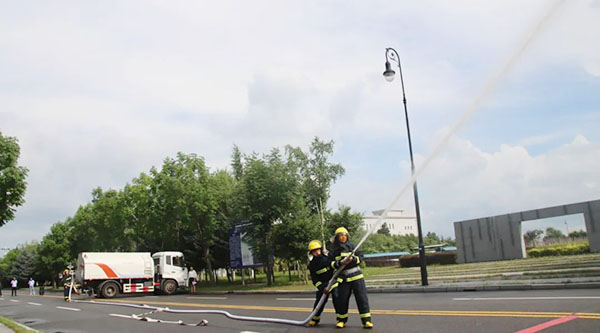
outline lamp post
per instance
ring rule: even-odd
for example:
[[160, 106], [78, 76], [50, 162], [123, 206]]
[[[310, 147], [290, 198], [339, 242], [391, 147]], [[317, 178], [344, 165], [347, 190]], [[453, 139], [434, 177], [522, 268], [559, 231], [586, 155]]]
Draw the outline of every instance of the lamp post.
[[[409, 150], [411, 165], [411, 174], [414, 178], [415, 168], [413, 157], [412, 143], [411, 139], [406, 97], [400, 61], [399, 55], [394, 48], [386, 48], [385, 55], [386, 56], [385, 69], [383, 75], [388, 82], [392, 82], [395, 76], [395, 72], [391, 66], [390, 60], [395, 62], [398, 64], [399, 74], [401, 82], [404, 110], [405, 115]], [[413, 183], [414, 202], [415, 206], [417, 225], [418, 231], [419, 251], [421, 274], [421, 281], [423, 286], [428, 286], [427, 271], [425, 257], [425, 252], [422, 233], [420, 212], [416, 178]]]

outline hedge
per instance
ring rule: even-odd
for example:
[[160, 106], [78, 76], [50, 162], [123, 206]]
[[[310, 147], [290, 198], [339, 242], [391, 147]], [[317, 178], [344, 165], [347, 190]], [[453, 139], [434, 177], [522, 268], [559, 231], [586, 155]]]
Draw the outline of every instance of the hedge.
[[557, 244], [548, 246], [538, 247], [531, 249], [527, 251], [527, 256], [530, 257], [559, 256], [564, 255], [572, 255], [588, 253], [590, 252], [589, 242], [578, 242], [580, 243]]
[[[426, 253], [425, 260], [427, 265], [439, 264], [441, 265], [456, 264], [456, 251], [448, 251], [444, 252]], [[420, 267], [420, 261], [419, 254], [415, 254], [413, 255], [408, 255], [400, 257], [400, 267]]]

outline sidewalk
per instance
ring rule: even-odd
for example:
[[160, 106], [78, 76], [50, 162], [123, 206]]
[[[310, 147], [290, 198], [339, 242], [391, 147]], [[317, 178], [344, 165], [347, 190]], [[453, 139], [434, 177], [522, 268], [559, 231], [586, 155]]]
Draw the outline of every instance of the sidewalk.
[[12, 333], [15, 332], [11, 329], [10, 329], [2, 324], [0, 322], [0, 333]]

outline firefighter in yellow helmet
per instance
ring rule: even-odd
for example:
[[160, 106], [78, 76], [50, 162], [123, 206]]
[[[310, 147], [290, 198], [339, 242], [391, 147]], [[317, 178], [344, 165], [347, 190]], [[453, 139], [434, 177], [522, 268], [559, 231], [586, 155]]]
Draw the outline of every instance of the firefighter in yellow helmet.
[[70, 302], [69, 293], [70, 287], [71, 289], [72, 278], [71, 273], [69, 269], [64, 269], [63, 274], [62, 282], [64, 289], [64, 299], [66, 302]]
[[347, 229], [343, 227], [338, 227], [335, 232], [332, 252], [329, 254], [331, 263], [331, 268], [336, 269], [343, 267], [338, 277], [339, 285], [337, 289], [337, 297], [333, 298], [337, 319], [336, 328], [344, 328], [348, 319], [348, 310], [350, 297], [353, 292], [356, 301], [360, 317], [364, 328], [369, 329], [373, 327], [365, 282], [361, 269], [359, 265], [363, 260], [362, 252], [358, 250], [352, 255], [353, 250], [357, 247], [349, 241], [349, 234]]
[[[326, 299], [322, 306], [318, 310], [309, 322], [309, 326], [315, 326], [319, 324], [321, 314], [328, 300], [330, 290], [325, 289], [333, 273], [328, 257], [324, 254], [321, 242], [317, 240], [312, 240], [308, 246], [308, 250], [312, 257], [312, 258], [308, 266], [314, 286], [317, 288], [316, 299], [313, 307], [313, 311], [318, 304], [323, 294], [326, 294]], [[332, 291], [337, 286], [337, 282], [331, 288]]]

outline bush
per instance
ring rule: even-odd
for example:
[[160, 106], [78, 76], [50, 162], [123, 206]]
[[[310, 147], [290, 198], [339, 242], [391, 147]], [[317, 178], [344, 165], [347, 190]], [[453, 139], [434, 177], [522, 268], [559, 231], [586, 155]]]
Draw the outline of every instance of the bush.
[[565, 255], [572, 255], [588, 253], [590, 252], [589, 243], [587, 242], [578, 242], [580, 243], [558, 244], [534, 248], [527, 251], [527, 256], [530, 257], [558, 256]]
[[[449, 251], [445, 252], [426, 253], [425, 259], [427, 265], [439, 264], [441, 265], [456, 264], [456, 251]], [[413, 255], [408, 255], [400, 257], [400, 267], [420, 267], [420, 261], [419, 254], [415, 254]]]

